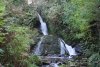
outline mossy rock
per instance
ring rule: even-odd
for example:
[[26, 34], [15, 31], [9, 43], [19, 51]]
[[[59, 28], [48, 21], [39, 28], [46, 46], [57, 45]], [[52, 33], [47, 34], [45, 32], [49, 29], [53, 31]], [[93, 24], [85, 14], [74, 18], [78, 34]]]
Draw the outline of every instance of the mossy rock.
[[49, 55], [60, 54], [60, 47], [59, 43], [58, 38], [51, 35], [45, 35], [47, 36], [43, 36], [43, 38], [40, 49], [41, 50], [41, 54], [42, 56]]

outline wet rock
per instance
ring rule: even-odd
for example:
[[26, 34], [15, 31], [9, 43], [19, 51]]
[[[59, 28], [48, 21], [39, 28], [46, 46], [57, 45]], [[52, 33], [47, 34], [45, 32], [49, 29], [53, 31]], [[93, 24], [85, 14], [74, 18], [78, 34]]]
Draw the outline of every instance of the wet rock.
[[44, 51], [43, 49], [44, 54], [48, 54], [46, 55], [51, 54], [60, 54], [60, 46], [58, 40], [59, 39], [51, 35], [47, 36], [44, 36], [44, 40], [43, 40], [42, 44], [44, 44]]
[[[50, 35], [45, 35], [44, 37], [43, 35], [42, 41], [40, 47], [41, 55], [44, 56], [58, 54], [60, 54], [60, 47], [59, 42], [57, 37]], [[37, 45], [36, 47], [38, 47]]]
[[60, 54], [60, 46], [58, 40], [59, 39], [51, 35], [49, 36], [45, 36], [43, 41], [44, 47], [44, 54]]

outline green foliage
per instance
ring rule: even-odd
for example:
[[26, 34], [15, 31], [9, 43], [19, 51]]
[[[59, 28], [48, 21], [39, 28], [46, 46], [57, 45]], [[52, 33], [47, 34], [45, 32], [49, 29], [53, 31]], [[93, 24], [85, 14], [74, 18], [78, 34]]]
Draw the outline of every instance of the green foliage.
[[6, 40], [5, 38], [6, 38], [7, 33], [4, 28], [0, 28], [0, 47], [3, 46]]
[[1, 28], [4, 24], [4, 18], [2, 17], [4, 14], [5, 9], [5, 5], [3, 0], [0, 0], [0, 43], [1, 43], [5, 42], [3, 41], [5, 37], [4, 36], [5, 33], [1, 31], [3, 29]]
[[24, 26], [28, 26], [32, 28], [34, 27], [35, 22], [34, 18], [36, 17], [35, 12], [35, 11], [32, 6], [28, 6], [25, 2], [27, 1], [24, 0], [7, 0], [6, 9], [7, 15], [5, 19], [6, 25], [9, 25], [14, 23], [15, 24], [21, 25]]
[[3, 19], [0, 18], [0, 26], [4, 25]]
[[[23, 62], [25, 61], [23, 60], [26, 60], [26, 62], [29, 55], [28, 52], [29, 54], [30, 46], [30, 42], [32, 41], [30, 37], [32, 36], [30, 35], [32, 34], [28, 33], [32, 31], [28, 29], [30, 28], [25, 27], [21, 27], [17, 25], [10, 25], [12, 26], [8, 26], [7, 29], [8, 32], [12, 34], [8, 35], [11, 37], [6, 38], [10, 40], [8, 40], [9, 42], [10, 43], [6, 43], [6, 44], [3, 48], [2, 46], [2, 50], [5, 51], [1, 54], [3, 55], [0, 55], [0, 56], [1, 61], [0, 59], [0, 62], [5, 65], [8, 64], [8, 67], [12, 66], [10, 65], [14, 66], [16, 65], [17, 66], [22, 66], [26, 65], [26, 67], [27, 67], [28, 64]], [[1, 59], [1, 58], [5, 58], [3, 59]]]
[[[70, 2], [64, 3], [64, 15], [63, 19], [64, 17], [63, 21], [65, 21], [62, 23], [70, 25], [67, 27], [70, 29], [70, 33], [72, 33], [73, 33], [73, 37], [72, 38], [74, 39], [78, 39], [83, 38], [81, 39], [86, 39], [85, 36], [86, 38], [88, 31], [89, 33], [89, 22], [93, 20], [94, 19], [94, 15], [96, 14], [91, 13], [94, 11], [95, 3], [94, 1], [90, 1], [90, 2], [83, 0], [85, 1], [81, 0], [76, 0], [78, 1], [71, 0]], [[71, 37], [72, 35], [72, 34], [69, 36]]]
[[38, 56], [34, 55], [31, 55], [29, 61], [37, 65], [41, 65], [41, 62]]
[[3, 0], [0, 0], [0, 16], [4, 14], [3, 13], [5, 9], [5, 5]]
[[0, 0], [0, 26], [4, 25], [4, 20], [3, 22], [4, 18], [2, 18], [2, 16], [4, 13], [5, 9], [5, 5], [3, 0]]
[[90, 57], [88, 61], [89, 61], [89, 63], [90, 67], [100, 67], [100, 54], [98, 53], [93, 54], [91, 57]]
[[[0, 43], [3, 43], [3, 41], [5, 37], [0, 37]], [[0, 32], [0, 34], [1, 34], [1, 33]]]
[[[33, 13], [35, 12], [31, 11], [32, 9], [32, 7], [26, 6], [23, 7], [24, 3], [25, 5], [25, 1], [23, 0], [8, 0], [6, 2], [6, 10], [7, 14], [4, 16], [5, 18], [0, 17], [0, 26], [2, 25], [2, 27], [4, 22], [6, 23], [4, 27], [6, 31], [6, 33], [5, 33], [3, 29], [2, 31], [0, 27], [0, 58], [0, 60], [1, 58], [0, 63], [3, 65], [7, 67], [15, 67], [13, 66], [22, 67], [38, 67], [34, 64], [33, 63], [33, 62], [28, 59], [30, 59], [29, 55], [30, 49], [30, 44], [34, 44], [34, 42], [32, 38], [32, 37], [36, 38], [34, 37], [38, 35], [38, 33], [37, 29], [32, 30], [30, 30], [30, 26], [31, 28], [32, 29], [33, 26], [34, 28], [34, 24], [33, 17], [34, 19]], [[1, 2], [2, 1], [0, 0], [0, 6], [3, 1]], [[6, 34], [7, 32], [9, 34]], [[22, 1], [23, 1], [24, 1], [23, 3]], [[0, 7], [1, 9], [1, 5]], [[15, 8], [15, 12], [14, 10]], [[25, 8], [26, 7], [28, 8]], [[3, 8], [2, 9], [3, 11]], [[3, 42], [4, 41], [6, 42]], [[5, 59], [2, 59], [3, 58]]]
[[[10, 44], [9, 42], [10, 47], [9, 45], [9, 49], [11, 53], [11, 54], [15, 53], [15, 55], [22, 54], [20, 53], [28, 50], [29, 49], [27, 49], [30, 41], [28, 31], [29, 31], [28, 28], [22, 27], [17, 27], [14, 25], [15, 26], [10, 26], [12, 27], [7, 29], [9, 29], [9, 32], [14, 32], [13, 36], [14, 35], [15, 35], [14, 38]], [[14, 49], [13, 50], [13, 48], [14, 48]]]

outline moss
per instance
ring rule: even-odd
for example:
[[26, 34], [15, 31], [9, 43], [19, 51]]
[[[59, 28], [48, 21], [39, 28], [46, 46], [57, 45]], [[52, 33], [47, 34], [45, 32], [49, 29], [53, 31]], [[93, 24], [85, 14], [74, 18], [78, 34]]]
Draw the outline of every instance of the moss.
[[34, 55], [31, 55], [29, 61], [30, 61], [35, 64], [39, 66], [40, 64], [41, 66], [41, 62], [38, 56]]

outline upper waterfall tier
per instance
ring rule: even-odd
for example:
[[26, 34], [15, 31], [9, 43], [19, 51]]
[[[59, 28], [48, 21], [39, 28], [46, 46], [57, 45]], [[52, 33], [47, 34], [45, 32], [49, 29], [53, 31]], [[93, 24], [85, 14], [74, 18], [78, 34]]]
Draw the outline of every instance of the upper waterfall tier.
[[42, 17], [38, 14], [39, 20], [41, 24], [40, 28], [43, 34], [44, 35], [48, 35], [48, 33], [47, 24], [43, 21]]

